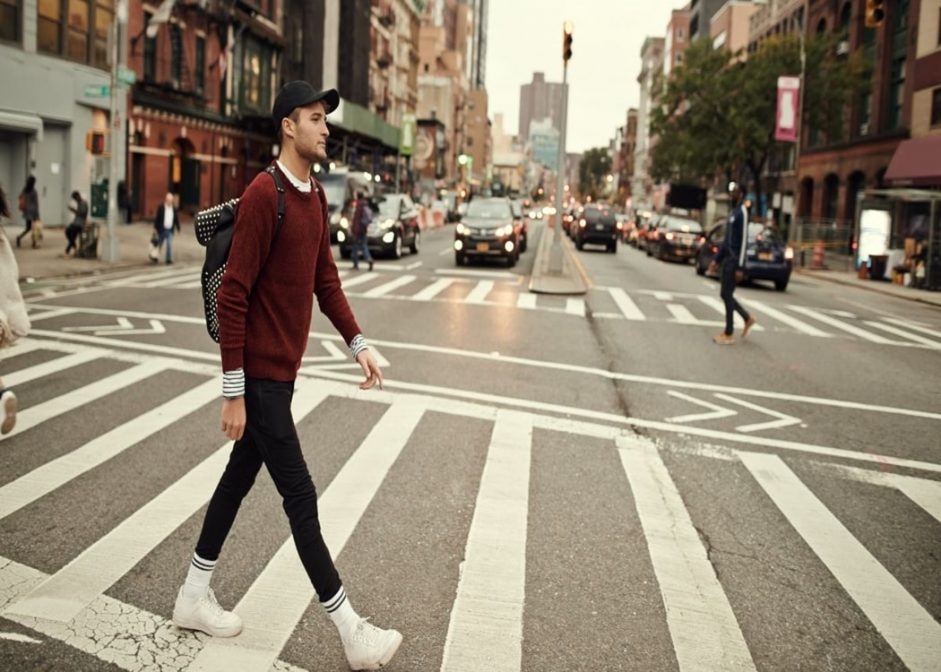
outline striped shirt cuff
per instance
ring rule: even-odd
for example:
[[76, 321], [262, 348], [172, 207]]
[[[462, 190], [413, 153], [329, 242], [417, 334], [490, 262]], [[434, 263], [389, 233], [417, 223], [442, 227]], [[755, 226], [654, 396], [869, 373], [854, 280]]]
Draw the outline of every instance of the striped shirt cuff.
[[359, 334], [354, 337], [349, 346], [354, 361], [362, 351], [368, 349], [368, 343], [362, 334]]
[[245, 392], [245, 376], [243, 368], [240, 368], [235, 370], [224, 372], [223, 377], [223, 396], [228, 399], [244, 396]]

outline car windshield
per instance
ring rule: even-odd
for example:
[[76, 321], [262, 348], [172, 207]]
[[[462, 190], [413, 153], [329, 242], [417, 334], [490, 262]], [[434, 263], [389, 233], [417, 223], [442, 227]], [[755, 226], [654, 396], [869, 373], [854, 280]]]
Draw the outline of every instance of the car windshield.
[[345, 193], [347, 181], [345, 175], [339, 174], [327, 174], [322, 177], [319, 180], [324, 190], [327, 202], [331, 209], [343, 205], [345, 198]]
[[777, 230], [764, 224], [758, 223], [749, 223], [749, 242], [762, 242], [779, 245], [783, 244], [782, 238]]
[[664, 223], [666, 230], [675, 232], [690, 233], [702, 233], [702, 228], [700, 223], [694, 220], [690, 220], [678, 218], [667, 218]]
[[484, 200], [476, 199], [469, 203], [466, 214], [467, 218], [495, 219], [504, 218], [511, 218], [511, 210], [508, 202], [504, 200]]
[[382, 215], [389, 217], [398, 217], [400, 210], [400, 205], [403, 199], [396, 197], [388, 197], [378, 203], [378, 212]]
[[592, 209], [585, 209], [585, 219], [592, 222], [599, 221], [615, 221], [614, 215], [610, 210]]

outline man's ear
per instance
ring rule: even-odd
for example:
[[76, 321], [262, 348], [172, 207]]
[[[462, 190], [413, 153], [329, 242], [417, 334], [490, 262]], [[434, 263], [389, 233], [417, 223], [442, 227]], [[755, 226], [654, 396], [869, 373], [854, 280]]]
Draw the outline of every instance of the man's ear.
[[282, 136], [288, 138], [295, 139], [295, 133], [294, 122], [288, 117], [284, 117], [281, 122], [281, 126]]

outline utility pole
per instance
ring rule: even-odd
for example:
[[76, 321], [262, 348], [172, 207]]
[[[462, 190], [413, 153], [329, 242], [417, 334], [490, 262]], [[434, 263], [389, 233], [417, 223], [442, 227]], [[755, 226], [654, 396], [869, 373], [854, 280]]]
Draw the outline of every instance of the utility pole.
[[565, 21], [563, 28], [563, 72], [561, 118], [557, 166], [554, 226], [554, 232], [552, 245], [550, 252], [549, 273], [562, 273], [561, 226], [565, 179], [566, 135], [567, 125], [567, 66], [572, 54], [572, 45], [573, 25], [571, 21]]
[[799, 28], [800, 62], [800, 68], [798, 98], [798, 111], [794, 160], [794, 182], [795, 186], [791, 224], [788, 231], [788, 240], [792, 242], [799, 227], [798, 220], [800, 209], [802, 186], [799, 179], [799, 165], [803, 133], [804, 103], [806, 96], [806, 57], [804, 27], [804, 20], [802, 15], [801, 24]]
[[120, 216], [117, 200], [118, 182], [124, 179], [126, 171], [126, 91], [121, 80], [121, 74], [125, 69], [127, 54], [127, 42], [126, 35], [128, 16], [128, 7], [127, 0], [118, 0], [112, 26], [110, 108], [110, 167], [108, 181], [107, 245], [102, 252], [102, 259], [112, 264], [120, 259], [120, 249], [116, 231]]

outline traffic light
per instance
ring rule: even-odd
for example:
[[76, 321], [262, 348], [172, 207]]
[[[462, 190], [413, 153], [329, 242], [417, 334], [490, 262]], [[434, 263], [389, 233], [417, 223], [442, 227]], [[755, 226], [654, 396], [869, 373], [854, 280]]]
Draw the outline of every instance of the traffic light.
[[865, 26], [868, 28], [875, 28], [881, 25], [885, 18], [886, 13], [885, 8], [886, 3], [885, 0], [866, 0], [865, 15]]
[[563, 28], [563, 60], [566, 64], [570, 59], [572, 55], [572, 39], [573, 27], [571, 21], [566, 21]]
[[106, 145], [105, 132], [100, 130], [91, 130], [86, 133], [86, 150], [95, 155], [100, 155], [105, 153], [106, 149]]

